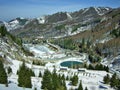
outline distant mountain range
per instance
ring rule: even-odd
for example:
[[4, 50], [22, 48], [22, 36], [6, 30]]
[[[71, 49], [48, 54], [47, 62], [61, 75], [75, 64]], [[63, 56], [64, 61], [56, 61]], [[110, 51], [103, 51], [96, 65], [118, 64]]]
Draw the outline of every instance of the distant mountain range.
[[115, 10], [109, 7], [88, 7], [90, 8], [85, 8], [75, 12], [70, 13], [68, 12], [59, 12], [52, 15], [48, 15], [38, 18], [31, 19], [23, 18], [17, 18], [12, 20], [8, 22], [0, 22], [0, 24], [4, 24], [7, 28], [7, 30], [11, 32], [13, 34], [17, 35], [21, 37], [30, 37], [28, 36], [35, 37], [53, 37], [57, 38], [62, 37], [74, 35], [86, 30], [91, 30], [91, 28], [95, 27], [102, 19], [104, 15], [113, 10]]

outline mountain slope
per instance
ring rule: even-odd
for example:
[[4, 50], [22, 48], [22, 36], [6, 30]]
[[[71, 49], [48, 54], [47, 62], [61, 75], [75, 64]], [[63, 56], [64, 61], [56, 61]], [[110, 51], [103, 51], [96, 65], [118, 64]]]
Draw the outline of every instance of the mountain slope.
[[27, 57], [26, 56], [24, 52], [24, 49], [22, 47], [22, 42], [20, 38], [15, 37], [8, 32], [7, 32], [5, 27], [3, 26], [1, 26], [0, 29], [0, 57], [4, 58], [6, 61], [6, 62], [11, 63], [12, 60], [22, 60], [25, 58], [23, 57]]
[[5, 22], [4, 23], [8, 31], [13, 30], [15, 30], [21, 28], [27, 23], [28, 19], [22, 18], [19, 17], [19, 18], [14, 19], [8, 22], [9, 23]]
[[90, 29], [98, 24], [103, 16], [112, 9], [107, 7], [100, 7], [96, 8], [95, 7], [91, 7], [83, 9], [82, 9], [79, 11], [71, 13], [65, 12], [59, 12], [52, 15], [48, 15], [40, 18], [29, 19], [31, 20], [22, 19], [22, 21], [26, 21], [27, 22], [21, 25], [19, 21], [18, 23], [19, 20], [16, 20], [16, 19], [11, 22], [8, 22], [8, 26], [6, 23], [6, 27], [8, 27], [8, 30], [12, 30], [10, 32], [16, 35], [18, 35], [22, 37], [30, 37], [28, 36], [35, 37], [63, 37], [71, 35], [74, 35], [81, 32], [86, 30], [90, 30]]

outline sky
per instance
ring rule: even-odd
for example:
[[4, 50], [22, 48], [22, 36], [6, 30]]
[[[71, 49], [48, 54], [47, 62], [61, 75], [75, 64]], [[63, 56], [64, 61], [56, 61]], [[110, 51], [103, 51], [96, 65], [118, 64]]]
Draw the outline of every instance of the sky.
[[17, 17], [32, 18], [40, 17], [45, 15], [52, 14], [58, 12], [64, 11], [71, 12], [79, 10], [83, 8], [94, 6], [95, 7], [103, 6], [106, 7], [110, 7], [115, 8], [120, 7], [120, 0], [0, 0], [0, 21], [8, 21]]

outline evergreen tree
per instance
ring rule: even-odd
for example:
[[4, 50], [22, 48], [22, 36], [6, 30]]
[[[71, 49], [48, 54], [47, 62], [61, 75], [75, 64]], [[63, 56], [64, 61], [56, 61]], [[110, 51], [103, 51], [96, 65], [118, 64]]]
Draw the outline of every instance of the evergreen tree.
[[35, 90], [37, 90], [36, 86], [34, 89]]
[[43, 76], [42, 87], [41, 85], [42, 89], [46, 89], [45, 88], [49, 90], [52, 90], [52, 82], [51, 73], [47, 70], [46, 69]]
[[118, 79], [118, 81], [117, 90], [120, 90], [120, 79]]
[[69, 77], [67, 75], [66, 80], [69, 80]]
[[47, 70], [45, 70], [43, 77], [42, 85], [42, 89], [53, 90], [67, 90], [65, 82], [64, 78], [63, 80], [62, 78], [59, 74], [58, 76], [55, 69], [54, 69], [53, 73], [51, 73]]
[[71, 78], [72, 84], [73, 85], [77, 85], [78, 81], [78, 77], [79, 76], [75, 75]]
[[108, 73], [104, 78], [104, 80], [103, 78], [104, 84], [109, 84], [110, 82], [110, 77]]
[[78, 87], [78, 90], [83, 90], [82, 83], [82, 81], [80, 81], [80, 83]]
[[60, 88], [60, 84], [59, 77], [57, 75], [56, 70], [54, 68], [52, 75], [52, 86], [53, 90], [56, 90], [59, 86]]
[[12, 73], [12, 70], [9, 66], [8, 69], [8, 74]]
[[93, 70], [94, 70], [94, 67], [90, 64], [89, 63], [88, 69]]
[[1, 36], [3, 37], [7, 34], [7, 30], [6, 30], [5, 26], [1, 26], [0, 29]]
[[86, 86], [85, 89], [86, 90], [88, 90]]
[[66, 84], [64, 79], [63, 81], [63, 84], [64, 90], [67, 90]]
[[118, 85], [119, 83], [119, 79], [117, 79], [116, 73], [114, 74], [113, 75], [110, 81], [110, 86], [114, 88], [116, 88], [116, 87], [120, 85]]
[[62, 80], [66, 80], [65, 79], [64, 73], [61, 78]]
[[29, 69], [25, 66], [25, 62], [23, 62], [23, 63], [19, 70], [18, 75], [19, 76], [18, 79], [18, 86], [22, 87], [31, 88], [32, 87], [31, 83], [31, 79], [32, 73], [30, 69]]
[[104, 70], [107, 72], [109, 72], [109, 67], [108, 66], [104, 66]]
[[2, 62], [0, 58], [0, 83], [3, 84], [7, 84], [7, 74], [6, 73]]
[[42, 75], [40, 71], [39, 73], [39, 77], [42, 77]]

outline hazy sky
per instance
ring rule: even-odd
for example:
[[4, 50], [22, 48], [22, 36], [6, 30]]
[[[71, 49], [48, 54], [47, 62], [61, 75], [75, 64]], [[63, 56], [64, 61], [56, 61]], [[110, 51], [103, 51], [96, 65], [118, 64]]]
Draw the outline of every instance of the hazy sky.
[[23, 17], [27, 18], [25, 17], [31, 18], [40, 17], [40, 16], [54, 13], [62, 11], [66, 11], [70, 12], [74, 11], [79, 10], [82, 8], [93, 6], [97, 7], [98, 6], [104, 6], [116, 8], [116, 7], [120, 7], [120, 0], [0, 0], [0, 20], [7, 20], [7, 21], [14, 18], [19, 17]]

